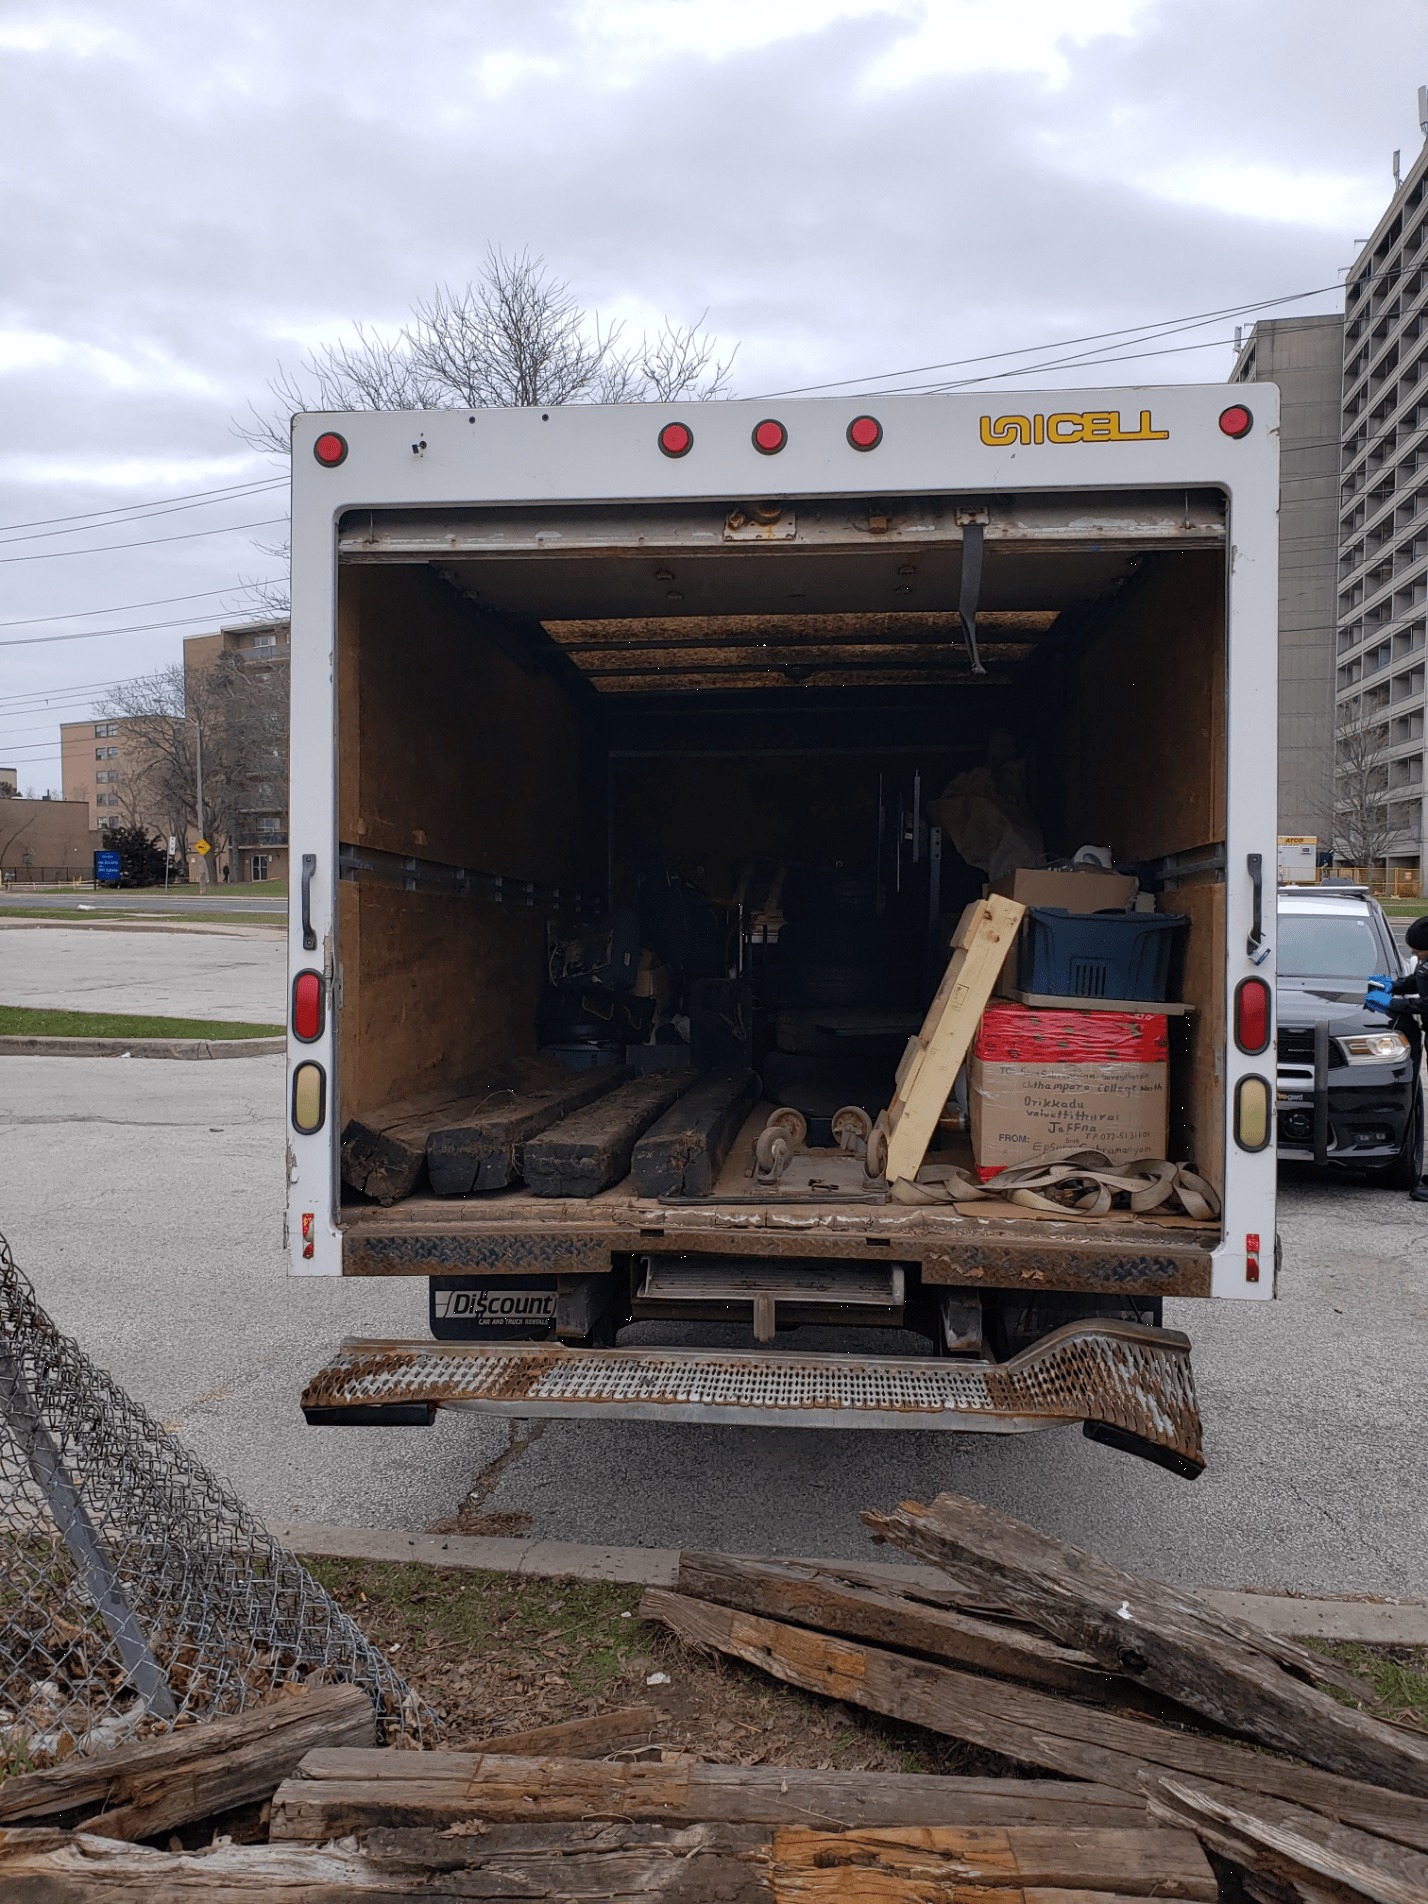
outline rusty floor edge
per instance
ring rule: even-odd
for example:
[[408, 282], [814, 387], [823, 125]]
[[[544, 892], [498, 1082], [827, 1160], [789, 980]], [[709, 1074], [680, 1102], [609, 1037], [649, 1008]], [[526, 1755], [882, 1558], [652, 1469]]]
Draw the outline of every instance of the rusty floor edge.
[[[678, 1549], [607, 1546], [572, 1542], [421, 1533], [404, 1530], [269, 1521], [269, 1531], [299, 1556], [424, 1563], [436, 1566], [669, 1587], [676, 1583]], [[1428, 1644], [1428, 1601], [1301, 1596], [1207, 1587], [1193, 1589], [1218, 1610], [1274, 1633], [1369, 1643]], [[794, 1556], [801, 1564], [856, 1568], [862, 1573], [887, 1579], [890, 1583], [936, 1585], [942, 1577], [933, 1568], [849, 1558], [827, 1561]]]

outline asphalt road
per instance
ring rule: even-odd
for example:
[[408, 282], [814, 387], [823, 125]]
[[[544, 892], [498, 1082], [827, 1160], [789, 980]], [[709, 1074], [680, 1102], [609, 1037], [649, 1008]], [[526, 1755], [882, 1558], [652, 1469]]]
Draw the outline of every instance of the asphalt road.
[[485, 1509], [528, 1513], [535, 1536], [632, 1545], [701, 1545], [762, 1552], [868, 1555], [857, 1510], [955, 1488], [1124, 1562], [1190, 1584], [1369, 1594], [1419, 1594], [1428, 1575], [1428, 1437], [1423, 1433], [1428, 1342], [1428, 1208], [1386, 1192], [1300, 1175], [1283, 1185], [1281, 1301], [1273, 1305], [1171, 1303], [1166, 1321], [1191, 1333], [1211, 1466], [1190, 1484], [1063, 1430], [1021, 1437], [551, 1423], [508, 1461], [508, 1424], [465, 1414], [413, 1430], [308, 1430], [296, 1405], [303, 1382], [343, 1334], [424, 1335], [426, 1290], [421, 1282], [288, 1281], [281, 1253], [284, 1070], [278, 1057], [219, 1064], [0, 1057], [0, 1226], [52, 1315], [88, 1352], [269, 1518], [424, 1528], [482, 1484]]
[[217, 933], [104, 930], [43, 924], [6, 923], [0, 913], [0, 1005], [98, 1012], [136, 1013], [237, 1022], [282, 1024], [285, 1016], [286, 942], [280, 935], [265, 932], [248, 937]]
[[281, 895], [230, 894], [221, 883], [211, 887], [204, 898], [188, 892], [165, 893], [162, 889], [80, 891], [8, 886], [0, 894], [0, 918], [6, 910], [29, 911], [35, 910], [130, 914], [156, 913], [172, 916], [203, 912], [246, 913], [275, 921], [286, 918], [287, 900]]

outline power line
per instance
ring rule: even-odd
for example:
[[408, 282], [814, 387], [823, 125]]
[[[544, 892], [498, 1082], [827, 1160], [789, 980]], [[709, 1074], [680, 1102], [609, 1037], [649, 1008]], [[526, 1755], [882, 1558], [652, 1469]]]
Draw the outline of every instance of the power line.
[[0, 623], [0, 628], [11, 628], [17, 626], [40, 626], [54, 621], [80, 619], [114, 613], [129, 612], [153, 606], [171, 605], [175, 603], [232, 594], [235, 588], [254, 588], [282, 586], [287, 578], [268, 578], [259, 582], [230, 585], [226, 587], [168, 598], [156, 598], [142, 603], [117, 605], [86, 611], [75, 611], [43, 617], [29, 617], [14, 621]]
[[0, 639], [0, 647], [19, 645], [43, 645], [85, 639], [96, 639], [114, 635], [136, 634], [174, 628], [202, 626], [211, 622], [212, 616], [192, 616], [187, 618], [92, 631], [82, 631], [66, 634]]
[[0, 708], [18, 701], [32, 700], [39, 701], [46, 695], [75, 694], [85, 690], [98, 691], [114, 687], [137, 677], [117, 677], [90, 683], [74, 683], [62, 684], [50, 689], [41, 689], [24, 691], [11, 695], [0, 695]]
[[[35, 532], [0, 536], [0, 547], [27, 540], [50, 539], [61, 535], [89, 533], [95, 527], [127, 526], [156, 520], [168, 515], [214, 506], [219, 502], [249, 498], [255, 491], [246, 490], [223, 495], [213, 500], [174, 504], [166, 506], [136, 505], [134, 512], [103, 523], [92, 520], [78, 520], [74, 526], [42, 529]], [[288, 486], [284, 483], [272, 483], [255, 493], [264, 493], [269, 489]], [[118, 512], [104, 512], [114, 516]]]
[[185, 503], [206, 499], [240, 495], [286, 483], [288, 478], [273, 478], [202, 492], [187, 492], [173, 497], [153, 499], [151, 501], [116, 505], [111, 510], [100, 510], [55, 518], [40, 519], [14, 524], [0, 524], [0, 534], [7, 534], [12, 531], [48, 527], [53, 524], [95, 519], [142, 509], [159, 508], [172, 503]]
[[1178, 318], [1152, 321], [1104, 332], [887, 372], [846, 378], [762, 394], [766, 397], [793, 396], [916, 375], [1048, 350], [1062, 350], [1076, 346], [1123, 338], [1148, 342], [1151, 333], [1160, 332], [1167, 334], [1217, 320], [1333, 292], [1340, 292], [1344, 287], [1336, 284], [1271, 299], [1244, 303]]
[[186, 533], [182, 535], [143, 539], [126, 544], [104, 545], [89, 549], [45, 552], [19, 556], [0, 557], [0, 563], [6, 564], [48, 559], [63, 559], [85, 554], [111, 552], [221, 534], [236, 533], [260, 527], [286, 525], [289, 519], [285, 517]]
[[1123, 353], [1109, 357], [1074, 357], [1008, 370], [986, 373], [982, 376], [935, 384], [914, 386], [904, 391], [874, 391], [869, 395], [907, 394], [928, 394], [955, 390], [995, 381], [1016, 375], [1029, 376], [1065, 368], [1080, 367], [1093, 368], [1199, 350], [1217, 348], [1229, 340], [1215, 340], [1140, 352]]

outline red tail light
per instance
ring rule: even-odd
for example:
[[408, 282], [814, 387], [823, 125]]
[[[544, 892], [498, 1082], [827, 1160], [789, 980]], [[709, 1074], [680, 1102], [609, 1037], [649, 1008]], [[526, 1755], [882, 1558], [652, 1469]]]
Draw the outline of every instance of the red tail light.
[[298, 972], [293, 982], [291, 1023], [294, 1036], [301, 1042], [311, 1043], [320, 1039], [325, 1028], [325, 990], [321, 974], [313, 970]]
[[657, 438], [659, 450], [668, 457], [679, 458], [688, 453], [693, 444], [693, 431], [686, 425], [679, 422], [671, 422], [662, 427]]
[[336, 467], [344, 461], [348, 453], [348, 445], [344, 437], [335, 432], [325, 432], [318, 437], [314, 444], [314, 454], [319, 463], [327, 467]]
[[849, 425], [846, 433], [849, 444], [854, 448], [861, 451], [868, 451], [877, 447], [882, 438], [882, 426], [876, 418], [868, 415], [861, 415], [853, 420]]
[[1235, 1038], [1239, 1049], [1250, 1055], [1257, 1055], [1265, 1051], [1270, 1044], [1272, 1015], [1270, 987], [1263, 978], [1249, 977], [1241, 981], [1236, 991], [1234, 1022]]
[[758, 424], [752, 433], [752, 440], [755, 447], [762, 455], [773, 455], [782, 450], [788, 440], [786, 428], [775, 419], [765, 419]]
[[1225, 410], [1219, 417], [1219, 426], [1223, 433], [1233, 439], [1240, 439], [1247, 435], [1253, 426], [1253, 417], [1248, 408], [1240, 404], [1235, 404]]

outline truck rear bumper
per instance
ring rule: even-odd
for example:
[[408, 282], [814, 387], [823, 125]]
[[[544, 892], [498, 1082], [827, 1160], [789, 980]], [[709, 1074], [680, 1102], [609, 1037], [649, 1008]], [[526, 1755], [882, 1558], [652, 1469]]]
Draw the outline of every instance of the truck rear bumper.
[[310, 1425], [356, 1425], [429, 1419], [440, 1406], [518, 1417], [655, 1420], [678, 1423], [818, 1428], [915, 1429], [1015, 1433], [1082, 1421], [1090, 1434], [1192, 1476], [1205, 1466], [1188, 1338], [1177, 1332], [1100, 1319], [1065, 1325], [1004, 1363], [911, 1357], [861, 1357], [854, 1361], [833, 1355], [658, 1348], [587, 1349], [544, 1343], [348, 1341], [307, 1386], [301, 1402]]

